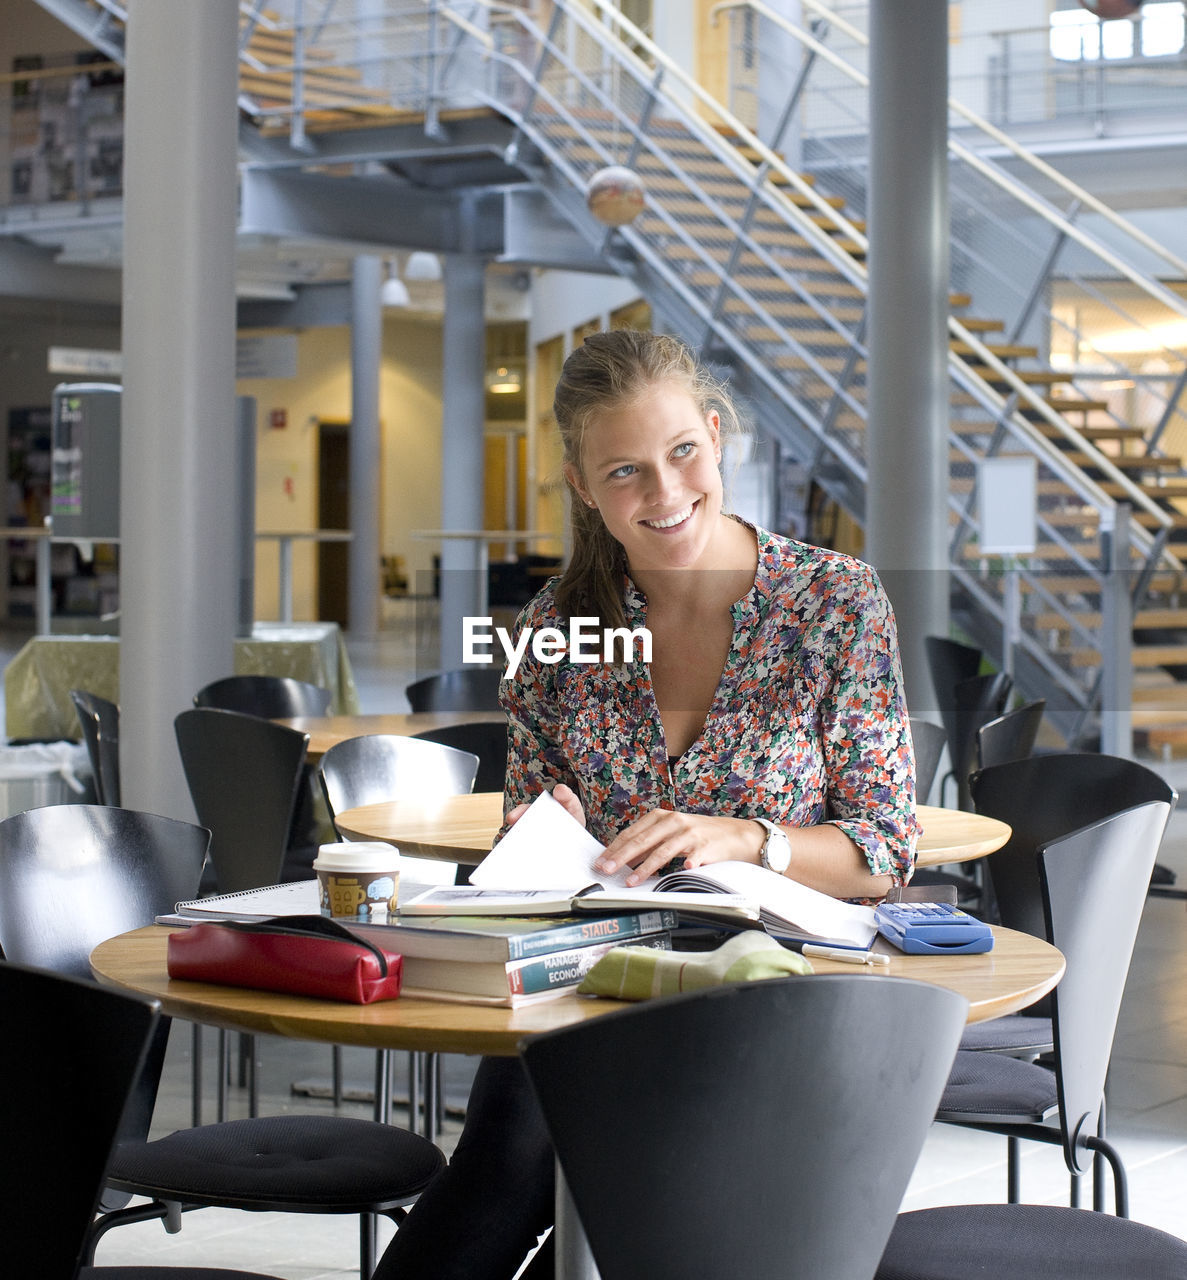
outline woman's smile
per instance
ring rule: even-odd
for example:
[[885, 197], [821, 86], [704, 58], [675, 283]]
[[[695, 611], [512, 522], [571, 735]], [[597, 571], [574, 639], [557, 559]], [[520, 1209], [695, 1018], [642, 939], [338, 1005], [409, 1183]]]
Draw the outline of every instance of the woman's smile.
[[640, 522], [649, 528], [657, 531], [666, 532], [678, 529], [689, 521], [700, 500], [698, 499], [677, 512], [664, 517], [645, 519]]

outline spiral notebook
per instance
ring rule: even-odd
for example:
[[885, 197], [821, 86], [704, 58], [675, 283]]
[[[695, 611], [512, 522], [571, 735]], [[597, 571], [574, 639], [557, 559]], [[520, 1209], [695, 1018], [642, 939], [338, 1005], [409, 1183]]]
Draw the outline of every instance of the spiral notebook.
[[166, 925], [188, 925], [211, 920], [249, 922], [281, 915], [317, 915], [320, 910], [319, 891], [316, 879], [247, 890], [175, 903], [175, 912], [157, 916], [154, 923]]

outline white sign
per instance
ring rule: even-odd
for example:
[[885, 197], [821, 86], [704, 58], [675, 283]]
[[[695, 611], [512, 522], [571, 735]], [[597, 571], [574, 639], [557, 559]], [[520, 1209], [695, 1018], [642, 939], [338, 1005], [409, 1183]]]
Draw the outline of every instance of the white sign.
[[297, 373], [297, 336], [293, 334], [265, 335], [236, 338], [236, 375], [237, 379], [260, 378], [294, 378]]
[[978, 481], [977, 486], [979, 511], [978, 550], [981, 555], [1018, 555], [1034, 553], [1036, 544], [1037, 502], [1037, 477], [1036, 460], [1032, 457], [1013, 456], [981, 459], [978, 464]]
[[52, 373], [81, 375], [120, 375], [122, 371], [122, 352], [118, 351], [59, 347], [50, 347], [48, 353], [48, 371]]

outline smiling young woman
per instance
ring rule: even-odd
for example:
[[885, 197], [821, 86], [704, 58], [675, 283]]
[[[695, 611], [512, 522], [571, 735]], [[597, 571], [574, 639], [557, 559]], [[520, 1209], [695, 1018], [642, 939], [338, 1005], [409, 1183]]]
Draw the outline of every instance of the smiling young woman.
[[[911, 876], [917, 834], [912, 755], [893, 617], [873, 569], [845, 556], [774, 535], [727, 514], [721, 471], [724, 438], [738, 426], [731, 399], [675, 338], [626, 330], [593, 335], [566, 360], [554, 401], [571, 501], [572, 557], [562, 576], [546, 585], [520, 615], [514, 634], [570, 631], [577, 618], [628, 634], [644, 627], [651, 633], [650, 662], [629, 647], [591, 664], [570, 653], [559, 662], [527, 649], [500, 689], [509, 724], [505, 823], [510, 824], [547, 788], [607, 846], [598, 866], [607, 872], [627, 865], [636, 884], [677, 856], [689, 867], [726, 859], [754, 862], [840, 898], [877, 899]], [[478, 1069], [461, 1141], [450, 1165], [422, 1195], [382, 1261], [377, 1280], [457, 1276], [470, 1280], [509, 1280], [551, 1219], [553, 1164], [545, 1127], [518, 1061], [486, 1059]], [[540, 1251], [525, 1276], [551, 1275], [550, 1254]]]

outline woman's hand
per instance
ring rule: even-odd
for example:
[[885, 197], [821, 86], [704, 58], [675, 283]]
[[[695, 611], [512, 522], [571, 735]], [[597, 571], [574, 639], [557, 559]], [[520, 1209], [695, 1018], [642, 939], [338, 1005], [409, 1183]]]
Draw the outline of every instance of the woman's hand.
[[[587, 821], [578, 795], [567, 785], [559, 782], [553, 789], [551, 794], [565, 809], [571, 816], [575, 818], [585, 827]], [[516, 806], [506, 814], [504, 822], [508, 827], [514, 824], [528, 809], [528, 804], [521, 804]]]
[[628, 864], [632, 869], [625, 883], [634, 886], [656, 874], [675, 858], [683, 858], [688, 869], [713, 862], [730, 860], [757, 863], [764, 838], [763, 829], [753, 820], [719, 816], [691, 814], [655, 808], [618, 834], [595, 864], [595, 870], [611, 874]]

